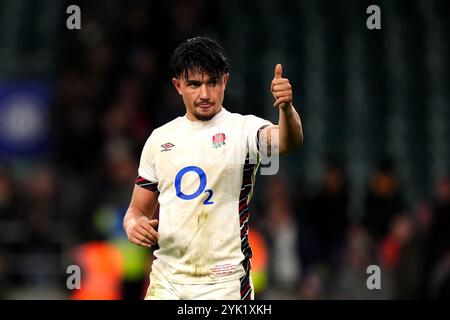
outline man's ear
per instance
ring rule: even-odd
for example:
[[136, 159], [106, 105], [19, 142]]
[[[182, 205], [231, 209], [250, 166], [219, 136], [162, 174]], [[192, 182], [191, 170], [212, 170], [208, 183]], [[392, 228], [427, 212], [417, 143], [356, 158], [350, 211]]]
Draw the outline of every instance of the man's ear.
[[180, 95], [182, 94], [181, 87], [181, 82], [180, 80], [176, 78], [172, 78], [172, 82], [175, 88]]
[[230, 77], [229, 73], [227, 73], [223, 75], [223, 80], [224, 88], [225, 88], [228, 81]]

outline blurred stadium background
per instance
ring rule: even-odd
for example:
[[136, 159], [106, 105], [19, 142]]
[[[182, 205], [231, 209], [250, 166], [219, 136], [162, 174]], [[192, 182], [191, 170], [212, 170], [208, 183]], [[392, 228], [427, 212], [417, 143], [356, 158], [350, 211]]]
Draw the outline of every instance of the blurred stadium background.
[[[167, 69], [169, 55], [180, 41], [202, 34], [216, 39], [226, 48], [231, 64], [231, 77], [224, 104], [230, 110], [278, 121], [269, 89], [275, 63], [281, 63], [294, 88], [294, 101], [303, 121], [305, 140], [303, 148], [283, 158], [278, 176], [258, 176], [252, 210], [253, 273], [258, 299], [422, 299], [450, 298], [450, 157], [449, 40], [450, 2], [434, 0], [398, 1], [319, 0], [119, 1], [0, 0], [0, 299], [140, 299], [145, 291], [152, 252], [127, 244], [120, 222], [128, 205], [142, 147], [151, 130], [184, 113], [182, 104], [172, 87]], [[73, 263], [82, 266], [82, 291], [66, 289], [67, 267]], [[366, 29], [366, 8], [373, 3], [381, 7], [382, 30]], [[81, 30], [66, 30], [67, 7], [73, 3], [81, 7]], [[380, 265], [382, 290], [368, 290], [366, 267], [372, 264]]]

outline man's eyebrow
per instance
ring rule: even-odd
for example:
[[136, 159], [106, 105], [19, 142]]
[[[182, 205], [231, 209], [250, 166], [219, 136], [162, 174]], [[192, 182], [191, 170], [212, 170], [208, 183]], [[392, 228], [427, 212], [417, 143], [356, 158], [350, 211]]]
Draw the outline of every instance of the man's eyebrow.
[[188, 79], [187, 78], [186, 83], [191, 84], [200, 84], [203, 83], [199, 80], [190, 80]]
[[[185, 80], [187, 84], [202, 84], [202, 81], [200, 80], [189, 79]], [[219, 77], [213, 77], [208, 80], [208, 83], [212, 83], [213, 82], [217, 83], [220, 79]]]

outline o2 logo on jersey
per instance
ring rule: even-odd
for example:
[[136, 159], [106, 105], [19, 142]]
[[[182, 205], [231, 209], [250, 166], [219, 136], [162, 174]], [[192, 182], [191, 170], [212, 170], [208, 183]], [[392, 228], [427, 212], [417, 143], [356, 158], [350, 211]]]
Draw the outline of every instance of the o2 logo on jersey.
[[[210, 189], [204, 190], [206, 189], [207, 179], [205, 172], [200, 168], [196, 166], [189, 166], [180, 170], [177, 174], [175, 178], [175, 188], [177, 197], [178, 197], [184, 200], [191, 200], [196, 198], [203, 193], [207, 193], [208, 195], [203, 204], [208, 205], [215, 203], [209, 200], [213, 197], [213, 191]], [[184, 175], [189, 172], [194, 172], [198, 175], [200, 180], [200, 184], [197, 190], [192, 194], [186, 194], [182, 192], [181, 187], [181, 182]]]

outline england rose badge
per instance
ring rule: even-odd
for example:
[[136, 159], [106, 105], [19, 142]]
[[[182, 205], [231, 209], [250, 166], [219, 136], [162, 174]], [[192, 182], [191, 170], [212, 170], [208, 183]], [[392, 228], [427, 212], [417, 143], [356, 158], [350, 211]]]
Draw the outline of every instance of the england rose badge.
[[223, 133], [216, 133], [212, 138], [213, 147], [215, 148], [222, 147], [220, 146], [225, 145], [226, 135]]

